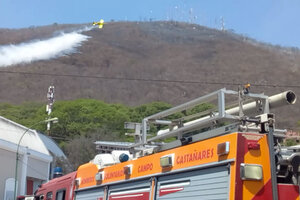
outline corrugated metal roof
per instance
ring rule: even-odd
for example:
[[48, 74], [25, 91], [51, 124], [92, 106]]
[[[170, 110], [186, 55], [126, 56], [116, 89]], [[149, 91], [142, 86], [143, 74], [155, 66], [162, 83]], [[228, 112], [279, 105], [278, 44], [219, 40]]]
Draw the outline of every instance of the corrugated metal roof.
[[62, 157], [66, 159], [67, 159], [66, 155], [63, 152], [59, 147], [54, 140], [47, 136], [41, 133], [38, 133], [41, 139], [47, 148], [49, 152], [50, 151], [52, 153], [57, 157]]

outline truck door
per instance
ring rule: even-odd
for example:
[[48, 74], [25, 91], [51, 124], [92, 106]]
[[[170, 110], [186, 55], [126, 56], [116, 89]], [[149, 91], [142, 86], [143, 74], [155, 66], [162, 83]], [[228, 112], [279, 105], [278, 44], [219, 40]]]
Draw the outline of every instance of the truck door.
[[157, 186], [156, 195], [156, 200], [170, 200], [181, 199], [185, 200], [214, 199], [229, 199], [229, 170], [227, 166], [220, 166], [211, 168], [202, 169], [169, 175], [159, 177]]
[[88, 189], [86, 190], [82, 190], [76, 191], [75, 198], [77, 200], [105, 200], [103, 199], [104, 197], [104, 191], [103, 187], [101, 188], [97, 187], [97, 188]]
[[131, 182], [114, 185], [109, 186], [109, 193], [108, 191], [109, 197], [108, 195], [108, 200], [149, 200], [150, 196], [150, 189], [151, 183], [150, 179], [145, 180], [135, 181]]

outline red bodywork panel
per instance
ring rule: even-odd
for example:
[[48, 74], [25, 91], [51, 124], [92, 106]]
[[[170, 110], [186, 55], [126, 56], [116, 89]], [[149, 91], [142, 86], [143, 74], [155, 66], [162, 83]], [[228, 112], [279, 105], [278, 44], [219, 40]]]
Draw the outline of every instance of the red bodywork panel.
[[299, 190], [300, 190], [299, 186], [295, 185], [287, 184], [278, 184], [278, 194], [279, 200], [294, 200], [299, 199]]
[[47, 194], [47, 193], [52, 192], [52, 199], [56, 199], [56, 196], [57, 192], [65, 190], [65, 200], [72, 200], [74, 196], [75, 182], [77, 171], [70, 173], [61, 177], [55, 178], [46, 183], [41, 185], [41, 187], [37, 190], [36, 194], [37, 196], [44, 195], [45, 198]]

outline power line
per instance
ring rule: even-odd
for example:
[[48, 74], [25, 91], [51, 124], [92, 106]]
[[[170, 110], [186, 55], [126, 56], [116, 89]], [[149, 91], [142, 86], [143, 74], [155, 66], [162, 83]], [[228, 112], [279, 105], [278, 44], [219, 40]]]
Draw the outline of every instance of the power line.
[[[183, 80], [175, 80], [155, 79], [135, 78], [125, 77], [99, 76], [85, 75], [65, 74], [55, 74], [47, 73], [27, 72], [16, 72], [10, 71], [0, 70], [0, 73], [15, 74], [31, 75], [36, 76], [46, 76], [63, 77], [84, 78], [100, 79], [109, 80], [115, 80], [132, 81], [151, 82], [172, 83], [192, 84], [196, 84], [217, 85], [233, 85], [237, 86], [245, 84], [246, 83], [234, 83], [218, 81], [219, 82], [207, 81], [203, 81]], [[250, 85], [260, 87], [269, 87], [296, 88], [300, 88], [300, 85], [289, 85], [269, 84], [254, 84], [256, 83]]]

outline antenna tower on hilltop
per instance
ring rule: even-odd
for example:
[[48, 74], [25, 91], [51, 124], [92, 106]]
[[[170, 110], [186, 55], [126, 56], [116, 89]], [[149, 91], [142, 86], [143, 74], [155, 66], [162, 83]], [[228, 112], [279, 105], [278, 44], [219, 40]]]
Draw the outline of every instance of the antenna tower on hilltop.
[[225, 24], [224, 17], [222, 16], [220, 17], [221, 27], [221, 31], [225, 31]]

